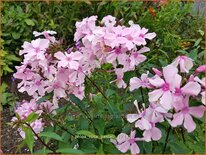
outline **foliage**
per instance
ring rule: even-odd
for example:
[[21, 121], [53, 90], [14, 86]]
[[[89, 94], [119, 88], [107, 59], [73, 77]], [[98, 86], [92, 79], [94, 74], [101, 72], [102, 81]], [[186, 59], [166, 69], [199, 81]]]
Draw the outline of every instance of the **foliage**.
[[[116, 16], [119, 20], [123, 18], [121, 22], [126, 25], [130, 19], [153, 32], [157, 33], [157, 38], [153, 41], [149, 42], [150, 52], [146, 53], [147, 59], [144, 63], [139, 65], [135, 70], [125, 73], [123, 80], [128, 84], [132, 77], [138, 77], [147, 70], [151, 71], [153, 67], [160, 68], [170, 63], [179, 55], [186, 55], [194, 60], [194, 68], [190, 73], [196, 68], [204, 63], [204, 21], [201, 17], [191, 14], [190, 11], [193, 3], [170, 2], [166, 5], [161, 6], [151, 2], [109, 2], [105, 1], [99, 2], [92, 2], [86, 1], [86, 3], [80, 2], [49, 2], [49, 6], [46, 2], [34, 2], [30, 3], [24, 2], [18, 3], [4, 2], [3, 7], [2, 32], [2, 37], [5, 41], [4, 46], [4, 51], [2, 53], [4, 65], [8, 66], [3, 72], [4, 76], [8, 72], [12, 72], [12, 61], [19, 61], [17, 54], [21, 47], [24, 41], [32, 41], [32, 31], [56, 30], [58, 38], [63, 40], [61, 45], [63, 49], [73, 46], [73, 35], [75, 31], [75, 22], [91, 15], [98, 15], [99, 20], [109, 14]], [[94, 71], [90, 78], [85, 80], [85, 97], [82, 101], [73, 95], [69, 95], [67, 100], [59, 100], [59, 107], [54, 115], [50, 113], [45, 113], [44, 108], [39, 110], [44, 111], [38, 115], [30, 114], [24, 122], [19, 118], [15, 127], [22, 127], [26, 137], [24, 141], [28, 146], [31, 152], [38, 153], [61, 153], [82, 154], [86, 153], [93, 154], [117, 154], [121, 153], [109, 140], [114, 140], [119, 133], [129, 133], [132, 127], [125, 117], [127, 114], [136, 113], [133, 103], [135, 99], [140, 103], [145, 103], [146, 107], [149, 105], [148, 98], [148, 90], [144, 89], [140, 89], [130, 92], [128, 87], [125, 89], [118, 89], [115, 85], [110, 83], [116, 77], [110, 72], [105, 72], [113, 67], [108, 64], [103, 64], [101, 68]], [[161, 153], [174, 154], [195, 153], [200, 153], [204, 154], [204, 141], [203, 137], [204, 127], [204, 119], [195, 120], [198, 128], [192, 133], [188, 133], [181, 127], [173, 128], [169, 129], [168, 123], [159, 123], [158, 126], [162, 133], [162, 137], [159, 141], [145, 142], [137, 142], [142, 154]], [[43, 119], [46, 127], [36, 137], [31, 129], [26, 123], [33, 123], [40, 117]], [[34, 142], [34, 137], [42, 139], [45, 144], [41, 150], [33, 150]], [[2, 93], [3, 105], [14, 102], [9, 93]], [[38, 100], [36, 104], [41, 105], [45, 102], [52, 102], [51, 93]], [[142, 134], [138, 129], [136, 135], [141, 138]], [[7, 86], [3, 83], [3, 91]], [[201, 104], [195, 100], [193, 104]], [[100, 88], [98, 89], [93, 82]]]

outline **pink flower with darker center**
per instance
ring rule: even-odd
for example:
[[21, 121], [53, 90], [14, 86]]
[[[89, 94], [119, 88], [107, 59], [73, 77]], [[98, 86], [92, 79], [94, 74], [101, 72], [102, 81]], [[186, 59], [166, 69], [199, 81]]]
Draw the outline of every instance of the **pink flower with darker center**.
[[186, 131], [191, 132], [195, 130], [196, 126], [195, 122], [193, 120], [192, 116], [199, 118], [203, 117], [205, 109], [203, 105], [199, 106], [191, 107], [189, 105], [189, 96], [185, 96], [187, 97], [183, 97], [180, 101], [179, 99], [178, 102], [175, 102], [174, 105], [176, 112], [173, 116], [173, 119], [170, 124], [171, 124], [171, 126], [175, 127], [179, 125], [180, 125], [184, 124], [182, 125], [188, 130]]

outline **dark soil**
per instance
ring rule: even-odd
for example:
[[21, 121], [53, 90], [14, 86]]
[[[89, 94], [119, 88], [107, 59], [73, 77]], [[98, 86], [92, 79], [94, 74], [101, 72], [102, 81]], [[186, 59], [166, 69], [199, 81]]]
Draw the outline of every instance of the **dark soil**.
[[[20, 145], [23, 140], [19, 134], [17, 130], [17, 128], [13, 128], [13, 127], [7, 123], [10, 123], [13, 116], [13, 115], [10, 111], [11, 108], [13, 107], [5, 106], [4, 105], [3, 110], [1, 113], [1, 150], [2, 150], [4, 154], [11, 154], [22, 153], [26, 154], [30, 153], [30, 152], [27, 146], [22, 147], [19, 152], [17, 149], [19, 145]], [[14, 94], [16, 96], [18, 96], [18, 100], [28, 99], [29, 97], [26, 95], [25, 94], [17, 93], [18, 92], [16, 88], [16, 82], [12, 82], [11, 77], [12, 76], [9, 76], [3, 79], [3, 81], [7, 83], [9, 87], [8, 92], [10, 92]], [[35, 142], [34, 151], [42, 148], [42, 146], [40, 142], [35, 140]]]

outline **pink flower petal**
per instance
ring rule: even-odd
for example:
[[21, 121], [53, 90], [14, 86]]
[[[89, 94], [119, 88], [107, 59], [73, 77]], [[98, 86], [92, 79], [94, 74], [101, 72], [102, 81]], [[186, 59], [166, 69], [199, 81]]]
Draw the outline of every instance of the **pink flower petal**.
[[129, 138], [127, 134], [123, 133], [119, 134], [117, 137], [117, 141], [118, 143], [122, 143], [129, 140]]
[[162, 137], [161, 130], [155, 127], [154, 126], [151, 130], [151, 135], [153, 140], [156, 141], [157, 141]]
[[157, 76], [153, 79], [149, 79], [149, 82], [154, 86], [158, 88], [162, 86], [165, 82], [165, 81], [158, 76]]
[[179, 124], [180, 126], [183, 122], [183, 115], [180, 111], [179, 113], [177, 113], [173, 115], [173, 119], [170, 124], [172, 125], [170, 126], [177, 127]]
[[151, 102], [155, 102], [161, 97], [163, 93], [162, 89], [158, 89], [156, 90], [155, 90], [151, 92], [149, 92], [148, 96], [149, 94], [149, 101]]
[[184, 118], [184, 126], [187, 130], [189, 133], [195, 130], [196, 126], [195, 122], [194, 122], [192, 117], [188, 114], [186, 114]]
[[142, 85], [141, 84], [141, 80], [139, 78], [135, 77], [134, 77], [130, 79], [130, 91], [132, 91], [141, 87]]
[[167, 65], [169, 66], [163, 67], [163, 75], [165, 79], [165, 80], [167, 83], [171, 83], [174, 79], [175, 75], [178, 73], [178, 69], [172, 65]]
[[137, 154], [141, 151], [140, 150], [137, 144], [136, 143], [132, 143], [134, 144], [131, 144], [130, 151], [131, 149], [131, 154]]
[[137, 114], [128, 114], [127, 117], [127, 121], [131, 123], [135, 122], [136, 120], [140, 118], [141, 117]]
[[198, 118], [199, 118], [203, 117], [205, 109], [205, 107], [203, 106], [197, 106], [195, 107], [190, 107], [189, 109], [189, 113], [194, 116]]
[[189, 95], [193, 95], [197, 96], [200, 92], [201, 90], [201, 86], [196, 82], [189, 82], [181, 89], [184, 94]]
[[167, 91], [166, 93], [165, 91], [160, 99], [160, 103], [162, 106], [164, 108], [168, 110], [170, 110], [172, 107], [173, 97], [171, 93], [172, 92]]
[[125, 142], [119, 145], [117, 145], [117, 148], [123, 153], [127, 152], [129, 150], [130, 146], [130, 145], [129, 141], [125, 141]]

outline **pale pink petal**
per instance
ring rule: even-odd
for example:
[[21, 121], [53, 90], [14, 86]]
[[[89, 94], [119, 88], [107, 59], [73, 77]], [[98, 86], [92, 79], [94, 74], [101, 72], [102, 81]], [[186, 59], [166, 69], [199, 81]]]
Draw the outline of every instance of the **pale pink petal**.
[[162, 95], [163, 93], [162, 89], [159, 89], [155, 90], [151, 92], [149, 92], [148, 96], [149, 94], [149, 100], [150, 102], [154, 102], [158, 100]]
[[142, 130], [147, 130], [151, 129], [152, 126], [151, 125], [149, 121], [143, 118], [140, 120], [136, 121], [135, 126], [136, 127], [141, 129]]
[[71, 62], [67, 62], [69, 63], [69, 67], [72, 69], [73, 69], [77, 70], [79, 67], [79, 62], [75, 61], [69, 61]]
[[163, 67], [163, 75], [165, 79], [165, 80], [167, 83], [171, 83], [174, 79], [175, 75], [178, 73], [178, 69], [172, 65], [167, 65], [169, 66]]
[[191, 82], [193, 81], [189, 82], [182, 88], [181, 89], [184, 94], [189, 95], [193, 95], [197, 96], [200, 92], [201, 90], [201, 86], [196, 82]]
[[116, 55], [113, 53], [112, 53], [108, 55], [106, 59], [109, 63], [113, 63], [116, 59]]
[[187, 57], [187, 59], [185, 61], [185, 68], [188, 72], [193, 66], [193, 60], [191, 58]]
[[199, 118], [203, 117], [205, 109], [205, 107], [203, 106], [198, 106], [194, 107], [190, 107], [189, 109], [189, 113], [195, 117]]
[[183, 115], [180, 111], [179, 113], [177, 113], [173, 115], [173, 119], [170, 124], [172, 125], [170, 126], [177, 127], [179, 124], [180, 126], [183, 122]]
[[133, 129], [130, 133], [130, 139], [135, 139], [135, 137], [136, 131], [134, 130]]
[[205, 102], [206, 98], [205, 100], [205, 96], [206, 92], [204, 91], [200, 94], [202, 95], [202, 99], [201, 100], [204, 105], [206, 105]]
[[127, 121], [131, 123], [135, 122], [136, 120], [140, 118], [141, 117], [137, 114], [128, 114], [127, 117]]
[[68, 61], [65, 61], [63, 60], [58, 62], [58, 67], [66, 67], [68, 65]]
[[117, 145], [117, 148], [123, 153], [127, 152], [129, 150], [130, 146], [130, 145], [129, 141], [125, 141], [125, 142], [119, 145]]
[[172, 104], [176, 111], [182, 110], [181, 109], [184, 107], [183, 98], [184, 100], [183, 96], [174, 96], [173, 99], [174, 99], [172, 103]]
[[145, 38], [149, 39], [150, 40], [151, 40], [156, 37], [156, 33], [152, 32], [154, 33], [147, 33], [145, 36]]
[[122, 143], [129, 140], [129, 138], [127, 134], [123, 133], [119, 134], [117, 137], [117, 141], [118, 143]]
[[47, 39], [41, 39], [41, 40], [39, 44], [40, 49], [43, 50], [49, 47], [49, 40]]
[[154, 126], [151, 130], [151, 136], [154, 141], [157, 141], [162, 137], [161, 130], [155, 127]]
[[144, 47], [142, 48], [136, 52], [140, 53], [144, 53], [150, 51], [150, 48], [146, 47]]
[[176, 74], [173, 81], [174, 81], [173, 84], [173, 89], [176, 88], [180, 88], [180, 87], [182, 81], [182, 77], [178, 74]]
[[144, 139], [146, 142], [150, 142], [151, 140], [151, 130], [145, 130], [143, 133]]
[[60, 60], [63, 60], [67, 58], [62, 52], [58, 52], [54, 54], [54, 58], [55, 57]]
[[131, 144], [130, 151], [131, 149], [131, 154], [137, 154], [141, 151], [140, 150], [137, 144], [136, 143], [132, 143], [134, 144]]
[[184, 118], [184, 127], [186, 128], [189, 133], [195, 130], [196, 126], [196, 125], [192, 118], [189, 114], [186, 114]]
[[141, 81], [139, 78], [135, 77], [134, 77], [130, 79], [130, 91], [132, 91], [141, 87], [142, 86]]
[[170, 91], [167, 91], [166, 93], [165, 91], [160, 99], [160, 103], [162, 106], [163, 107], [168, 110], [170, 110], [172, 107], [173, 97]]
[[83, 55], [79, 52], [73, 52], [75, 53], [71, 53], [71, 56], [73, 60], [78, 60], [82, 59]]
[[162, 86], [165, 82], [165, 81], [158, 76], [154, 76], [156, 77], [153, 79], [149, 79], [149, 82], [154, 86], [158, 88]]

